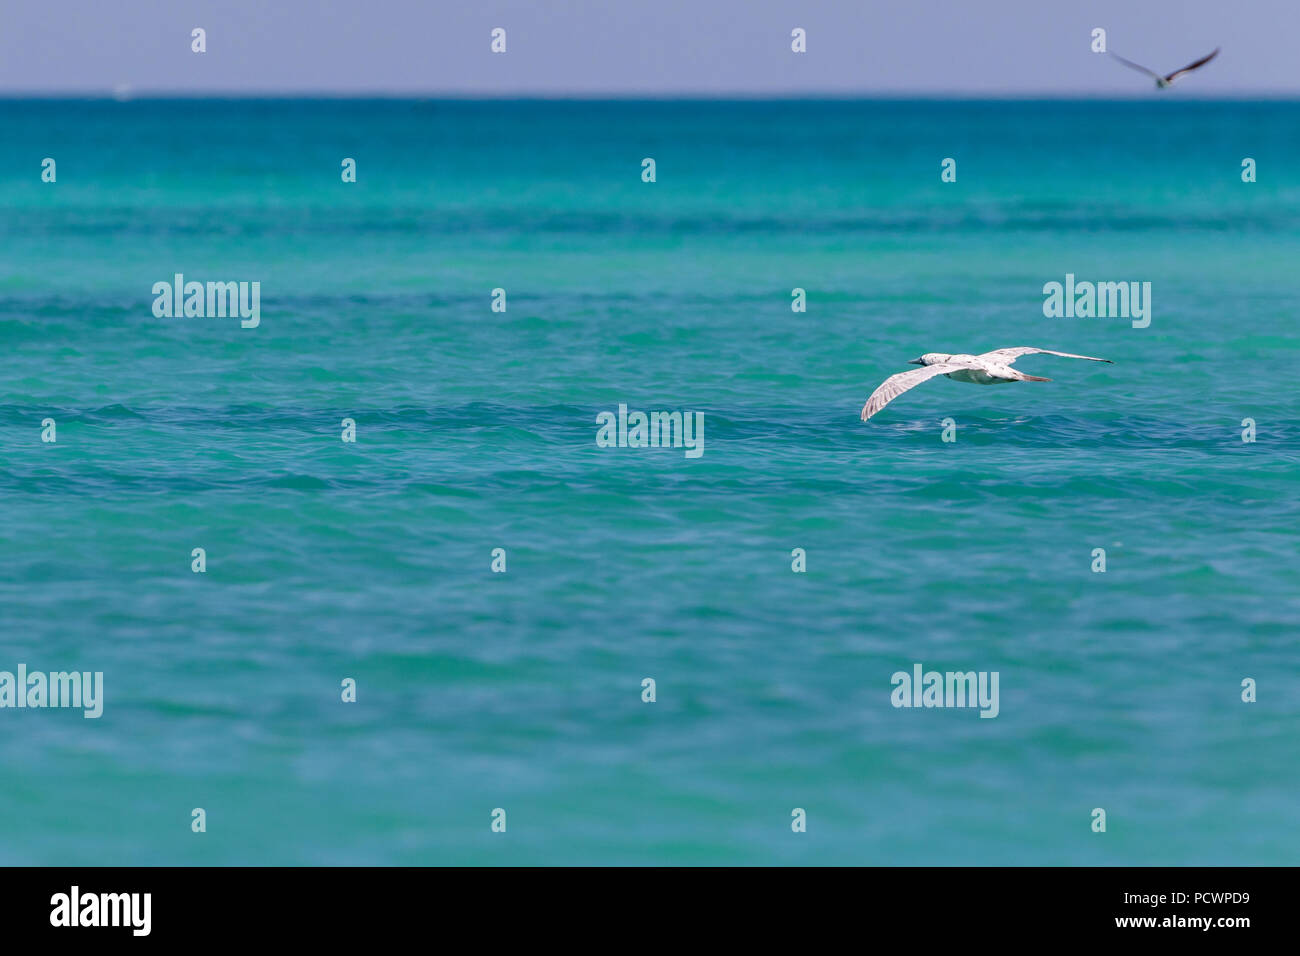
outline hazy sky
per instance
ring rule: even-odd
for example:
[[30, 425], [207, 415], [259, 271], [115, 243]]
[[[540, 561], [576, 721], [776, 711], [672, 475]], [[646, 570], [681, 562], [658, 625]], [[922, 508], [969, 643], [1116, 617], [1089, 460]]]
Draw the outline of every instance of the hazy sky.
[[[1152, 82], [1089, 50], [1091, 29], [1106, 27], [1110, 49], [1166, 73], [1222, 45], [1221, 57], [1168, 94], [1186, 96], [1300, 94], [1300, 3], [1295, 0], [681, 0], [122, 0], [5, 0], [0, 16], [0, 94], [97, 93], [128, 87], [135, 93], [386, 93], [484, 95], [800, 95], [805, 94], [1152, 95]], [[490, 30], [505, 27], [509, 44], [503, 56], [489, 52]], [[190, 52], [190, 30], [207, 29], [207, 53]], [[806, 29], [808, 53], [790, 52], [792, 28]]]

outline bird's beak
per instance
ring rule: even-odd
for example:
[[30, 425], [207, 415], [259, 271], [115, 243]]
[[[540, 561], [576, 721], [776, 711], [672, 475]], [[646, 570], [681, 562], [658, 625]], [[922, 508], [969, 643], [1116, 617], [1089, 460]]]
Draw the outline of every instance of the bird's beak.
[[923, 364], [921, 359], [917, 359], [911, 360], [907, 364], [914, 364], [919, 365]]

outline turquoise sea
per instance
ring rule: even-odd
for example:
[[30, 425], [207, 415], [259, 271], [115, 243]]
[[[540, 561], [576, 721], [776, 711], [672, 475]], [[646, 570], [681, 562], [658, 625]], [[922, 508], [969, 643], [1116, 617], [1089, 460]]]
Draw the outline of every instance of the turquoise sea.
[[[1295, 864], [1300, 853], [1300, 497], [1300, 412], [1293, 370], [1300, 361], [1300, 103], [1190, 101], [1174, 96], [1130, 101], [4, 101], [0, 117], [0, 670], [104, 672], [104, 712], [0, 708], [0, 864]], [[923, 351], [976, 352], [1020, 344], [1107, 357], [1114, 365], [1029, 356], [1016, 367], [1054, 380], [998, 389], [933, 380], [863, 424], [858, 411], [874, 387]], [[1043, 317], [1043, 286], [1070, 273], [1080, 280], [1152, 282], [1152, 321]], [[1000, 711], [893, 708], [891, 674], [924, 668], [1000, 673]], [[704, 451], [596, 447], [597, 414], [629, 408], [704, 412]], [[179, 273], [194, 281], [260, 281], [262, 320], [154, 317], [152, 286]], [[942, 159], [957, 160], [957, 182], [940, 181]], [[357, 182], [340, 181], [343, 158], [356, 159]], [[340, 441], [342, 419], [356, 420], [357, 442]]]

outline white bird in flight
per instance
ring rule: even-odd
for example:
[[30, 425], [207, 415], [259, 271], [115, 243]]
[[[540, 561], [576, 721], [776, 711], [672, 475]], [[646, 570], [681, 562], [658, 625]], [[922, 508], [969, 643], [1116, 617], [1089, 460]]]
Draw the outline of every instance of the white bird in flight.
[[1125, 65], [1148, 75], [1154, 78], [1158, 89], [1168, 88], [1176, 79], [1201, 67], [1209, 62], [1220, 52], [1220, 48], [1216, 48], [1212, 53], [1178, 70], [1163, 76], [1145, 67], [1124, 58], [1112, 52], [1110, 55]]
[[1010, 366], [1021, 356], [1031, 354], [1044, 354], [1109, 363], [1112, 360], [1030, 347], [1016, 347], [995, 350], [978, 355], [968, 354], [926, 353], [908, 363], [924, 367], [895, 374], [886, 379], [871, 395], [862, 409], [861, 420], [866, 421], [904, 392], [938, 375], [943, 375], [956, 381], [984, 385], [1000, 384], [1021, 381], [1051, 381], [1051, 379], [1023, 374]]

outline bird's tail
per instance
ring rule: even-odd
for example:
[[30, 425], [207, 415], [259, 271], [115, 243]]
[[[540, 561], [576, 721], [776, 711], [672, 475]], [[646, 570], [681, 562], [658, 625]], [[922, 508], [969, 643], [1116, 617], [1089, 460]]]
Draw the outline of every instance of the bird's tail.
[[1031, 381], [1048, 382], [1053, 381], [1049, 378], [1027, 375], [1027, 374], [1022, 376], [1022, 380], [1027, 381]]

